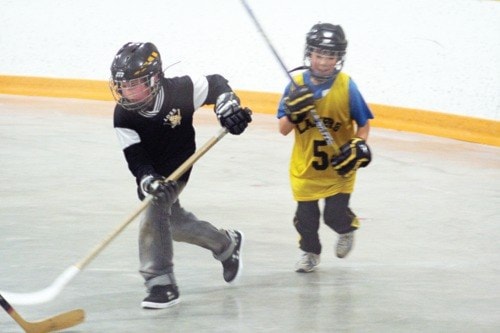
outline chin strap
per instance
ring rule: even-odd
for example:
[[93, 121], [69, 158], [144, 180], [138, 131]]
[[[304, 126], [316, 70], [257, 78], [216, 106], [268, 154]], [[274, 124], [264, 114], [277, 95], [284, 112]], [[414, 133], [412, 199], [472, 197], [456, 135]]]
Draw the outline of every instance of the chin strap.
[[297, 67], [288, 71], [288, 73], [290, 73], [300, 70], [307, 70], [311, 68], [308, 66], [303, 65], [298, 67]]
[[291, 73], [300, 70], [309, 70], [311, 74], [311, 78], [312, 77], [316, 80], [321, 83], [328, 81], [329, 79], [333, 79], [333, 82], [340, 71], [335, 71], [332, 76], [323, 76], [315, 75], [311, 69], [311, 67], [310, 66], [302, 65], [303, 66], [299, 66], [288, 71], [288, 73]]
[[331, 76], [321, 76], [315, 75], [311, 70], [311, 77], [313, 78], [320, 83], [323, 83], [329, 80], [335, 81], [336, 75], [337, 77], [338, 72], [336, 72]]

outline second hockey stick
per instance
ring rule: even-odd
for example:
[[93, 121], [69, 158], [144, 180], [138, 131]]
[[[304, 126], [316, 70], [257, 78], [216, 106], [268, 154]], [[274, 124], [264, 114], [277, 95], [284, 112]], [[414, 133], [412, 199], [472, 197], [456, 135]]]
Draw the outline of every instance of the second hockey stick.
[[57, 331], [74, 326], [82, 322], [86, 315], [82, 309], [78, 309], [62, 313], [42, 320], [30, 322], [22, 318], [18, 313], [7, 301], [0, 293], [0, 304], [7, 313], [28, 333], [41, 333]]

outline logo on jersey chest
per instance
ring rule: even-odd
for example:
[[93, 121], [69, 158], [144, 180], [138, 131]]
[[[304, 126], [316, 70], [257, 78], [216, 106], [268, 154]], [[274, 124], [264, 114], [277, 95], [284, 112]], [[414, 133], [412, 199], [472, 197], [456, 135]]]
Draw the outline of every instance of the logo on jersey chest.
[[[321, 117], [322, 122], [324, 123], [325, 127], [332, 130], [336, 132], [341, 128], [342, 124], [341, 122], [336, 122], [334, 119], [326, 117]], [[313, 120], [309, 118], [307, 118], [302, 122], [296, 125], [298, 127], [296, 127], [300, 134], [301, 134], [312, 128], [315, 128], [316, 126]]]
[[163, 124], [165, 126], [171, 126], [169, 127], [174, 128], [177, 126], [181, 124], [181, 122], [182, 118], [180, 109], [173, 109], [164, 117]]

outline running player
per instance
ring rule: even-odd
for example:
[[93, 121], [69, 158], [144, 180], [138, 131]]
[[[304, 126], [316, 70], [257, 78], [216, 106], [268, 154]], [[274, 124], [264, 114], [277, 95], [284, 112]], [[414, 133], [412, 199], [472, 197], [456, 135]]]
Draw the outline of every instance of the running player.
[[234, 281], [240, 272], [243, 235], [240, 231], [218, 229], [208, 222], [200, 220], [193, 214], [183, 209], [177, 197], [188, 181], [191, 169], [176, 181], [162, 182], [195, 152], [195, 131], [193, 125], [193, 112], [203, 105], [215, 104], [214, 110], [221, 125], [232, 134], [240, 135], [251, 121], [251, 110], [240, 107], [240, 101], [223, 76], [217, 74], [197, 77], [186, 76], [171, 78], [164, 78], [160, 53], [153, 43], [127, 43], [118, 51], [111, 65], [110, 88], [117, 102], [114, 112], [114, 126], [128, 166], [136, 180], [139, 198], [143, 199], [148, 193], [156, 197], [146, 210], [140, 223], [139, 242], [140, 270], [149, 293], [141, 304], [143, 308], [164, 308], [179, 302], [179, 293], [173, 269], [173, 255], [172, 240], [186, 242], [211, 250], [215, 259], [222, 262], [224, 280], [229, 283]]
[[[339, 234], [335, 255], [343, 259], [350, 251], [353, 245], [354, 232], [359, 226], [359, 221], [349, 207], [349, 202], [356, 178], [356, 170], [369, 164], [371, 157], [371, 153], [366, 142], [370, 130], [369, 121], [373, 116], [353, 80], [346, 74], [341, 72], [345, 59], [347, 44], [344, 32], [341, 26], [328, 23], [319, 23], [314, 25], [306, 35], [304, 61], [305, 65], [298, 69], [307, 69], [294, 77], [294, 82], [287, 85], [278, 108], [279, 130], [284, 136], [294, 131], [295, 139], [290, 164], [290, 178], [293, 195], [297, 205], [293, 223], [300, 236], [299, 244], [302, 254], [296, 266], [296, 272], [312, 272], [319, 263], [322, 248], [319, 236], [320, 216], [319, 200], [324, 200], [323, 218], [326, 225]], [[335, 147], [328, 145], [309, 113], [312, 109], [316, 111], [333, 138]]]

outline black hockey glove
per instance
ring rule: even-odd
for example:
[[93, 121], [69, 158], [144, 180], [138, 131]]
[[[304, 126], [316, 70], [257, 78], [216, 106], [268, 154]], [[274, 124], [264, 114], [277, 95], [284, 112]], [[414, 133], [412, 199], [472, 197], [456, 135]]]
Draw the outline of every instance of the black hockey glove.
[[149, 194], [154, 196], [156, 202], [165, 205], [169, 207], [176, 201], [180, 192], [180, 187], [178, 182], [170, 180], [165, 182], [165, 178], [157, 174], [153, 175], [147, 175], [142, 178], [140, 182], [140, 188], [143, 194], [145, 195]]
[[303, 121], [310, 111], [314, 109], [314, 97], [312, 92], [306, 85], [302, 85], [297, 87], [291, 91], [284, 101], [285, 107], [284, 109], [287, 117], [292, 123], [297, 124]]
[[370, 163], [371, 159], [371, 152], [365, 140], [355, 137], [340, 147], [340, 151], [339, 155], [333, 157], [331, 162], [334, 168], [339, 175], [347, 177], [353, 174], [357, 169], [361, 167], [366, 167]]
[[228, 92], [222, 94], [218, 97], [215, 105], [214, 110], [218, 118], [221, 125], [227, 129], [229, 133], [237, 135], [241, 134], [252, 120], [251, 115], [252, 113], [250, 109], [241, 107], [239, 98], [232, 92]]

